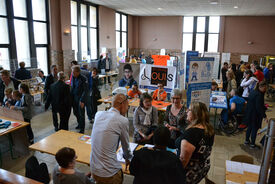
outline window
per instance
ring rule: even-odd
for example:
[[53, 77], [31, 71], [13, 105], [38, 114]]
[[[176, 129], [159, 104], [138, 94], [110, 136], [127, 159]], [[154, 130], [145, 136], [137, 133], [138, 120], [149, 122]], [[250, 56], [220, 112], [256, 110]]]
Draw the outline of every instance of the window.
[[128, 19], [127, 15], [120, 13], [116, 13], [116, 48], [122, 48], [126, 50], [126, 54], [127, 56], [128, 38]]
[[[43, 70], [47, 75], [48, 71], [48, 53], [49, 47], [48, 40], [49, 36], [48, 27], [48, 0], [14, 0], [12, 1], [0, 0], [0, 27], [1, 25], [0, 34], [1, 34], [0, 41], [0, 64], [5, 69], [13, 71], [18, 68], [18, 63], [23, 60], [26, 64], [26, 67], [39, 68]], [[43, 56], [41, 53], [43, 49]]]
[[98, 37], [97, 8], [96, 6], [90, 3], [81, 1], [80, 3], [80, 0], [72, 0], [71, 3], [71, 26], [72, 44], [72, 48], [75, 52], [75, 56], [76, 60], [81, 61], [85, 61], [91, 59], [97, 59], [98, 57]]
[[183, 51], [190, 50], [195, 50], [200, 52], [201, 53], [206, 52], [204, 51], [211, 52], [217, 52], [218, 50], [219, 33], [220, 21], [220, 17], [216, 16], [205, 17], [199, 16], [192, 17], [194, 16], [190, 17], [183, 17], [183, 38], [182, 49]]

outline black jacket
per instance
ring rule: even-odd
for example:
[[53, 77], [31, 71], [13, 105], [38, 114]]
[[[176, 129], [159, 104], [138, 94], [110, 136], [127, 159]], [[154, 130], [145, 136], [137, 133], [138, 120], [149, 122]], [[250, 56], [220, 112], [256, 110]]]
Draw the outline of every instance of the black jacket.
[[260, 128], [262, 123], [262, 119], [265, 118], [266, 118], [266, 116], [265, 112], [266, 108], [264, 104], [264, 93], [261, 92], [257, 90], [254, 90], [249, 94], [248, 101], [246, 108], [245, 119], [245, 123], [247, 123], [247, 125], [252, 125], [258, 127], [256, 128]]
[[19, 80], [24, 80], [33, 78], [32, 77], [30, 71], [26, 70], [28, 69], [23, 68], [19, 68], [19, 69], [15, 71], [15, 76], [14, 77]]
[[52, 84], [56, 81], [54, 81], [54, 76], [51, 74], [50, 74], [46, 77], [45, 82], [45, 84], [44, 91], [48, 96], [49, 92], [51, 84]]
[[50, 87], [50, 89], [48, 97], [45, 105], [45, 109], [49, 109], [48, 108], [51, 103], [52, 107], [52, 110], [56, 112], [64, 112], [68, 111], [71, 107], [71, 101], [70, 90], [70, 86], [65, 83], [65, 82], [58, 80], [57, 82], [53, 83]]
[[[86, 77], [81, 74], [80, 74], [78, 78], [79, 82], [78, 80], [77, 92], [77, 96], [80, 100], [81, 102], [85, 103], [86, 101], [86, 99], [88, 95], [88, 83]], [[71, 88], [71, 94], [73, 98], [74, 96], [73, 91], [75, 86], [74, 82], [74, 78], [72, 75]]]
[[[5, 96], [4, 90], [5, 92], [5, 86], [3, 81], [1, 79], [0, 81], [0, 102], [2, 103]], [[18, 90], [18, 87], [21, 82], [19, 81], [14, 78], [10, 77], [10, 78], [14, 85], [14, 89], [17, 90]]]

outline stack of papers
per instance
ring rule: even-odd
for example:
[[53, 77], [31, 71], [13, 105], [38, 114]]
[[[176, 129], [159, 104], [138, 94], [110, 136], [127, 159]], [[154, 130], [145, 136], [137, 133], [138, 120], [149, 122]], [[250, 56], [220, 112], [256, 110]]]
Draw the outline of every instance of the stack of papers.
[[237, 173], [242, 174], [245, 172], [253, 173], [258, 174], [259, 174], [260, 170], [260, 166], [256, 165], [250, 164], [245, 163], [237, 162], [226, 160], [226, 170], [229, 172]]
[[[117, 152], [117, 160], [122, 163], [125, 163], [125, 159], [123, 157], [123, 151], [121, 145]], [[136, 147], [139, 145], [135, 143], [131, 143], [129, 144], [129, 148], [131, 152], [132, 154], [136, 148]]]

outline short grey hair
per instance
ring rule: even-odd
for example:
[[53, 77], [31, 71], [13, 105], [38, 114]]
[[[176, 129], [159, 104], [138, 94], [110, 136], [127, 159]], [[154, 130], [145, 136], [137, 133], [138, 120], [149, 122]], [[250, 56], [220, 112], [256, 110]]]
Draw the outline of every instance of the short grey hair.
[[59, 80], [64, 80], [65, 78], [64, 72], [61, 71], [60, 73], [59, 71], [57, 75]]
[[176, 88], [172, 90], [171, 97], [178, 96], [180, 96], [182, 99], [183, 95], [183, 94], [181, 90], [177, 88]]

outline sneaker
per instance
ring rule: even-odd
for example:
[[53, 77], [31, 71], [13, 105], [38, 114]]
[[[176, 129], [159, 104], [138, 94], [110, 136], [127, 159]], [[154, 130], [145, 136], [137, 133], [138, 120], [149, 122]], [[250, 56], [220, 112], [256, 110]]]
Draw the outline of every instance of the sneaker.
[[250, 149], [261, 149], [261, 147], [255, 144], [250, 144]]
[[243, 129], [247, 128], [247, 125], [241, 124], [238, 126], [238, 129]]
[[246, 141], [245, 140], [244, 145], [249, 145], [250, 143], [250, 141]]

